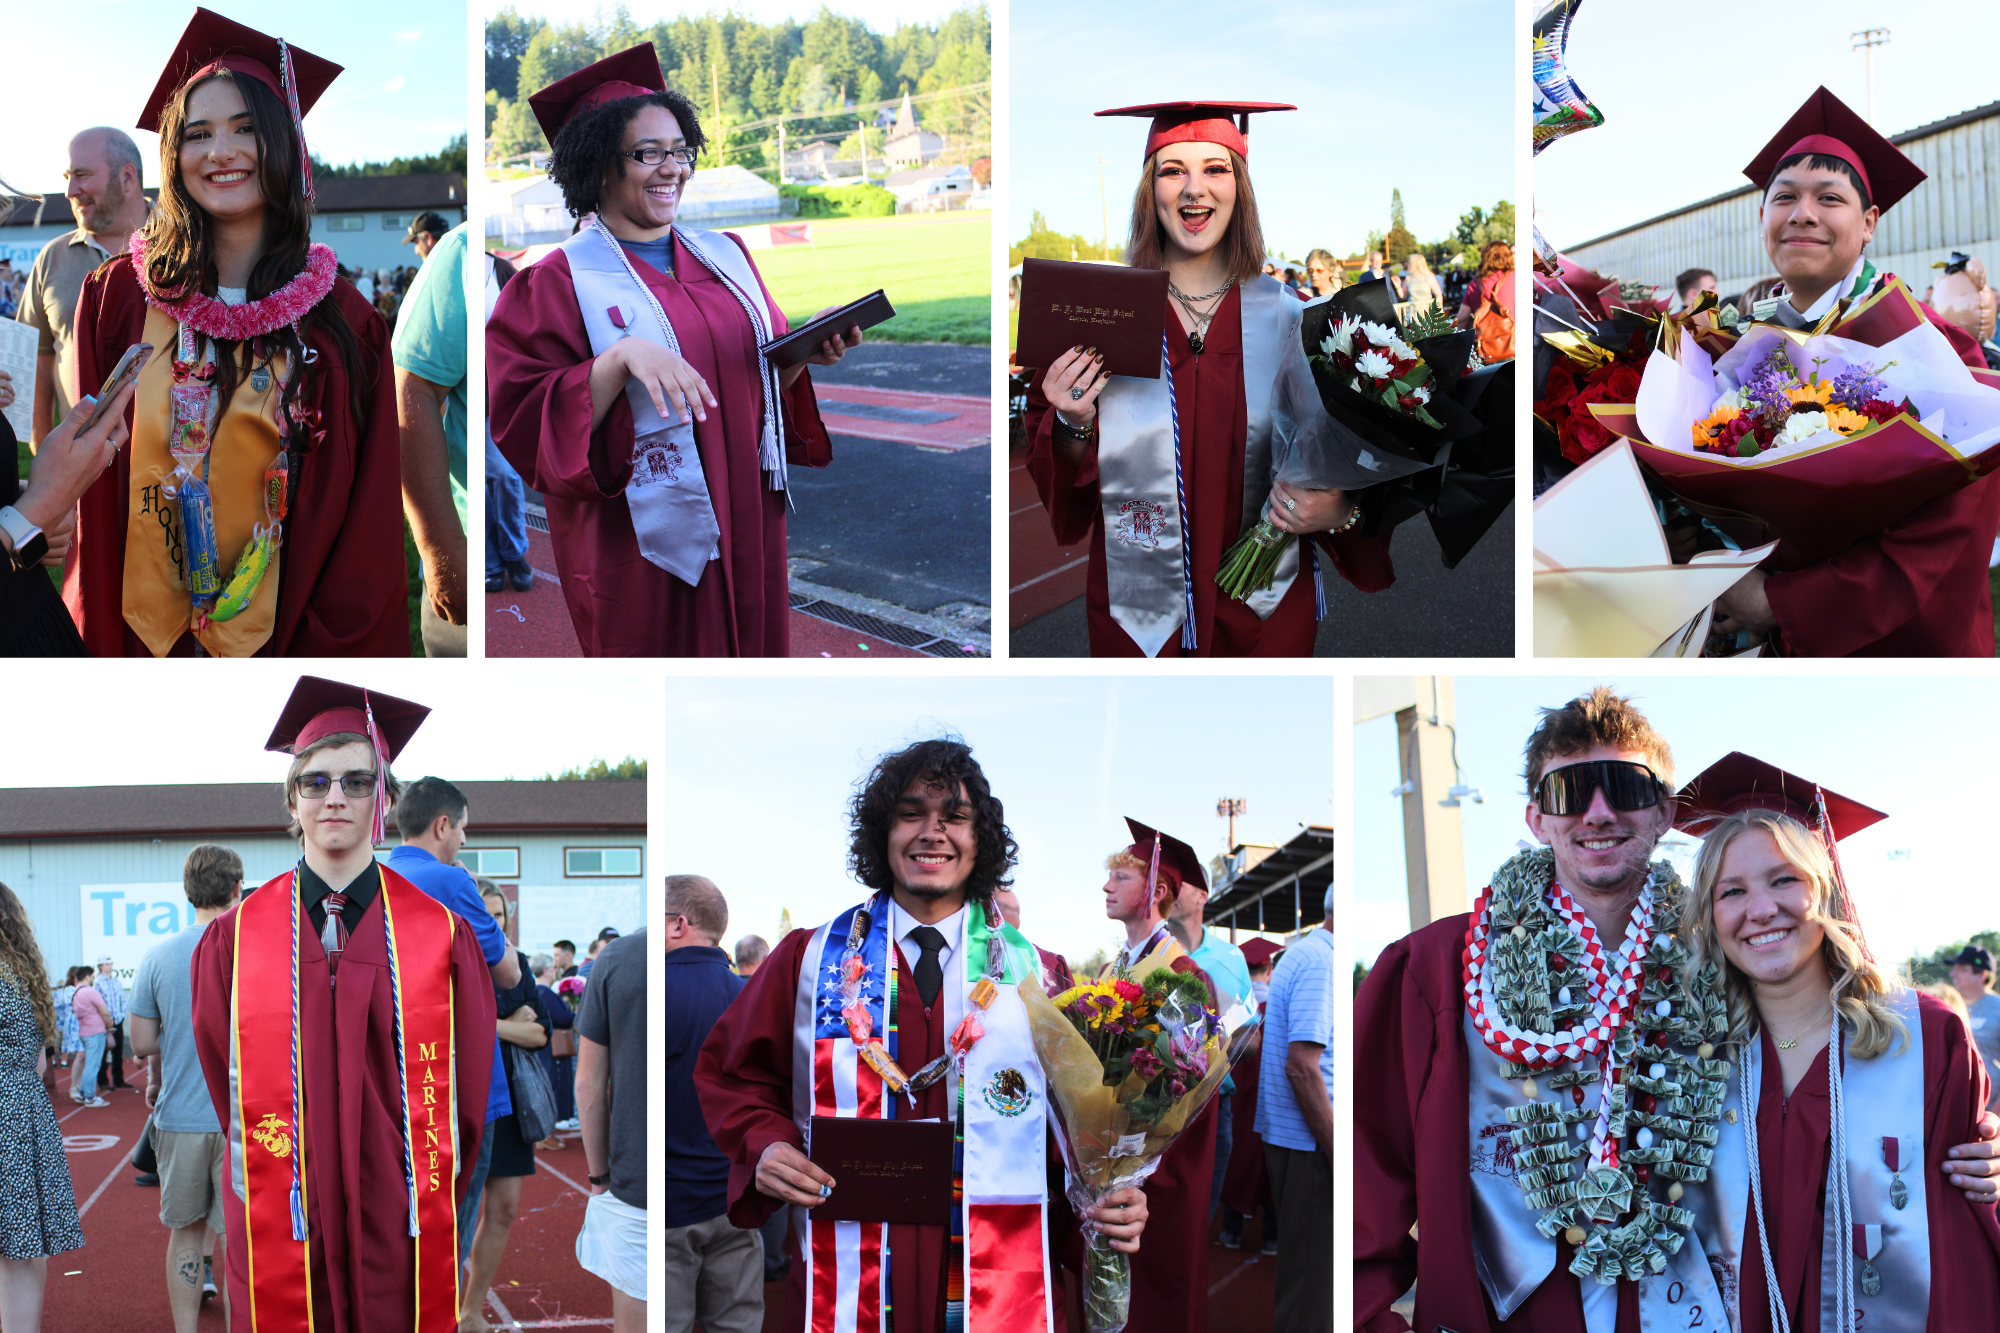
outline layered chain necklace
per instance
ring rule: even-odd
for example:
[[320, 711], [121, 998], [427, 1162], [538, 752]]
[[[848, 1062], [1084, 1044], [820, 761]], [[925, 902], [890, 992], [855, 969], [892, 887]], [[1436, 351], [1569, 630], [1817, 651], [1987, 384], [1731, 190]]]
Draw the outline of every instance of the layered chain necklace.
[[[1609, 954], [1585, 914], [1555, 879], [1553, 853], [1540, 847], [1511, 859], [1477, 901], [1467, 933], [1463, 977], [1468, 1014], [1509, 1078], [1520, 1078], [1524, 1102], [1507, 1110], [1525, 1204], [1543, 1213], [1536, 1226], [1547, 1237], [1563, 1234], [1576, 1252], [1570, 1270], [1605, 1284], [1662, 1270], [1694, 1219], [1677, 1205], [1686, 1182], [1705, 1180], [1713, 1155], [1729, 1066], [1714, 1059], [1711, 1039], [1727, 1031], [1726, 1009], [1710, 968], [1688, 981], [1688, 954], [1676, 936], [1686, 891], [1670, 864], [1654, 863], [1618, 950]], [[1655, 1175], [1669, 1182], [1664, 1203], [1648, 1196]]]
[[[1169, 292], [1196, 326], [1189, 333], [1190, 348], [1197, 357], [1203, 352], [1206, 330], [1220, 307], [1221, 300], [1236, 283], [1236, 278], [1232, 275], [1222, 286], [1209, 293], [1198, 296], [1188, 296], [1169, 280]], [[1197, 308], [1200, 302], [1215, 301], [1205, 312]]]

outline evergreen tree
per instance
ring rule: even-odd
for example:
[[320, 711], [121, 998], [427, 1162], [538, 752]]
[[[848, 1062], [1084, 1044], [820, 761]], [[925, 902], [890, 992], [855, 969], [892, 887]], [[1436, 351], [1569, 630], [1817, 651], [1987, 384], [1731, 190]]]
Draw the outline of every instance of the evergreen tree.
[[517, 96], [519, 63], [534, 33], [543, 25], [540, 19], [525, 19], [510, 5], [488, 20], [485, 26], [485, 85], [488, 90], [509, 101]]
[[1410, 253], [1418, 249], [1418, 241], [1406, 226], [1404, 209], [1399, 187], [1392, 190], [1389, 230], [1383, 238], [1382, 245], [1387, 263], [1393, 265], [1402, 263]]

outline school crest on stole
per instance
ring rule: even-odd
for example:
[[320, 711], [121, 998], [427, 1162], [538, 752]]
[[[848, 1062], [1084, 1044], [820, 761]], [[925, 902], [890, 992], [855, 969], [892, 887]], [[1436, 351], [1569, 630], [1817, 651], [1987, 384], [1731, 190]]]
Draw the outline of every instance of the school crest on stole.
[[981, 1095], [992, 1110], [1005, 1117], [1015, 1117], [1026, 1111], [1032, 1102], [1032, 1095], [1024, 1075], [1017, 1069], [1005, 1068], [998, 1071], [990, 1078]]
[[1164, 505], [1143, 500], [1129, 500], [1120, 504], [1114, 535], [1127, 544], [1147, 549], [1156, 549], [1165, 535], [1166, 519]]
[[657, 442], [647, 446], [639, 459], [635, 461], [634, 480], [643, 483], [670, 483], [676, 480], [686, 461], [677, 442]]
[[274, 1155], [283, 1158], [291, 1156], [293, 1147], [289, 1126], [274, 1113], [268, 1115], [249, 1131], [251, 1138]]

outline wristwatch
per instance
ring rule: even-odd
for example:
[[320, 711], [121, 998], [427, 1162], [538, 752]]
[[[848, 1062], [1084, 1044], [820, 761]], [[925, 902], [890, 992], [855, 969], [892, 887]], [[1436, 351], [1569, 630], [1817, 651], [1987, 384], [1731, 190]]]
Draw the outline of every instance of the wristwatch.
[[4, 529], [12, 546], [11, 557], [13, 569], [17, 571], [29, 568], [39, 563], [49, 548], [45, 534], [24, 515], [10, 505], [0, 507], [0, 529]]
[[591, 1175], [587, 1176], [588, 1183], [593, 1186], [599, 1186], [608, 1185], [612, 1175], [608, 1172], [603, 1175]]

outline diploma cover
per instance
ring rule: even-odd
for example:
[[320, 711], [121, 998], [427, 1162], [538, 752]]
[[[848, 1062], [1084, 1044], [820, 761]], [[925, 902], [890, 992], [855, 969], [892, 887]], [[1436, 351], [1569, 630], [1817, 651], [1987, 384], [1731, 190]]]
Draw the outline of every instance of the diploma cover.
[[828, 338], [857, 325], [865, 330], [892, 318], [896, 313], [881, 288], [865, 297], [817, 317], [765, 345], [760, 351], [776, 369], [785, 369], [808, 360]]
[[828, 1198], [812, 1210], [815, 1220], [948, 1225], [953, 1218], [953, 1127], [949, 1122], [817, 1116], [811, 1119], [810, 1160], [835, 1179]]
[[1164, 270], [1134, 269], [1118, 265], [1031, 259], [1023, 261], [1016, 360], [1019, 365], [1045, 369], [1073, 347], [1095, 347], [1104, 357], [1107, 374], [1157, 379], [1161, 371], [1160, 347], [1166, 315], [1168, 275]]

